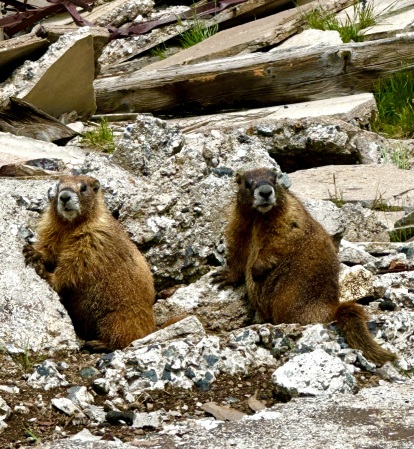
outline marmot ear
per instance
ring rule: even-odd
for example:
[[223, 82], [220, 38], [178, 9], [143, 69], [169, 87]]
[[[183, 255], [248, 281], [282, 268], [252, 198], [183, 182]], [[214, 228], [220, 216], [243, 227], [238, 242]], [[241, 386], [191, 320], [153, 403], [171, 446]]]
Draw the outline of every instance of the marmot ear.
[[286, 189], [288, 189], [291, 187], [292, 183], [289, 177], [286, 173], [282, 172], [278, 172], [277, 175], [277, 183]]
[[242, 176], [242, 172], [239, 172], [239, 171], [235, 173], [235, 179], [238, 184], [241, 184]]
[[95, 180], [92, 185], [92, 188], [95, 193], [97, 193], [99, 191], [100, 187], [100, 182], [97, 180]]
[[58, 182], [58, 183], [48, 189], [48, 194], [47, 192], [48, 200], [51, 202], [57, 195], [58, 189], [60, 182]]

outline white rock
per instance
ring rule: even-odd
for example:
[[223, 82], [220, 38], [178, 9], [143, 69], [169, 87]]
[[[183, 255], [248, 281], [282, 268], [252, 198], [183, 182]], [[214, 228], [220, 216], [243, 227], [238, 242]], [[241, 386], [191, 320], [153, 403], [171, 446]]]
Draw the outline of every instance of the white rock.
[[1, 396], [0, 399], [0, 421], [3, 421], [8, 418], [11, 414], [11, 410], [7, 403], [6, 402]]
[[154, 411], [156, 412], [144, 413], [134, 413], [134, 418], [132, 426], [134, 428], [149, 428], [156, 429], [162, 427], [163, 419], [163, 415], [162, 411]]
[[340, 288], [340, 300], [343, 302], [357, 300], [372, 295], [374, 290], [373, 284], [375, 275], [360, 265], [356, 265], [352, 267], [348, 267], [342, 264], [339, 276]]
[[343, 363], [339, 358], [331, 356], [321, 349], [316, 349], [314, 352], [297, 355], [275, 371], [271, 377], [277, 391], [289, 397], [304, 396], [315, 396], [323, 394], [352, 393], [356, 392], [357, 388], [357, 382], [348, 366]]

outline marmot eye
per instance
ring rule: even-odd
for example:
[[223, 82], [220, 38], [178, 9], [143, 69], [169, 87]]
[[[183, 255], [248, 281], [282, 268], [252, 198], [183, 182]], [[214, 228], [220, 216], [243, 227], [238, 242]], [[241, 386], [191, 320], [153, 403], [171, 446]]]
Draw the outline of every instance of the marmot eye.
[[82, 184], [80, 187], [80, 192], [85, 192], [87, 190], [87, 186], [86, 184]]
[[251, 186], [251, 182], [247, 180], [245, 180], [245, 186], [246, 188], [250, 188]]

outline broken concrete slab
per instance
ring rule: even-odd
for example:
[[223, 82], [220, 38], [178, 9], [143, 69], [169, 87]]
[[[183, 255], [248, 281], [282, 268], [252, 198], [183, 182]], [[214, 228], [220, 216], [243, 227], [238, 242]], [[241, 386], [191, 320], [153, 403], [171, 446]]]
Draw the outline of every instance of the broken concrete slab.
[[[49, 44], [54, 43], [61, 37], [66, 34], [72, 33], [77, 31], [79, 27], [75, 25], [54, 25], [42, 24], [39, 26], [35, 27], [33, 31], [37, 36], [47, 40]], [[98, 60], [102, 53], [103, 49], [109, 40], [110, 34], [107, 28], [96, 26], [98, 27], [88, 27], [93, 39], [93, 43], [95, 66], [95, 76], [99, 73], [100, 67]]]
[[181, 118], [168, 120], [169, 123], [179, 126], [184, 133], [193, 132], [200, 132], [204, 133], [209, 132], [214, 129], [224, 129], [244, 127], [248, 128], [258, 123], [263, 124], [270, 122], [274, 124], [279, 120], [284, 119], [299, 119], [315, 117], [328, 117], [361, 124], [368, 123], [377, 109], [374, 96], [370, 93], [364, 93], [355, 95], [346, 96], [314, 101], [264, 108], [253, 109], [228, 113], [202, 116]]
[[[310, 4], [299, 8], [292, 8], [264, 18], [222, 31], [193, 46], [165, 59], [149, 65], [143, 68], [142, 71], [156, 70], [177, 65], [185, 65], [242, 54], [251, 53], [262, 48], [278, 44], [299, 31], [304, 24], [304, 14], [316, 8], [320, 8], [320, 1], [315, 1]], [[338, 11], [350, 5], [353, 1], [345, 0], [339, 0], [324, 5], [324, 9], [328, 11]]]
[[[68, 171], [72, 168], [80, 167], [83, 163], [85, 158], [85, 152], [77, 147], [60, 147], [52, 143], [41, 141], [25, 137], [16, 136], [9, 133], [4, 133], [0, 132], [0, 171], [5, 167], [15, 165], [26, 165], [27, 162], [39, 159], [46, 159], [62, 161]], [[29, 168], [22, 168], [21, 170], [16, 166], [15, 173], [27, 176], [40, 173], [34, 169], [36, 166], [32, 164], [33, 170]], [[10, 173], [13, 167], [4, 168], [5, 173]]]
[[94, 61], [93, 38], [86, 26], [73, 33], [61, 37], [55, 44], [51, 45], [46, 53], [36, 62], [27, 61], [19, 69], [15, 71], [12, 77], [0, 85], [0, 103], [4, 103], [12, 96], [22, 99], [58, 119], [62, 114], [74, 111], [84, 120], [88, 118], [95, 112], [96, 106], [93, 85], [95, 68]]
[[35, 59], [43, 54], [46, 50], [49, 44], [47, 40], [31, 33], [25, 35], [19, 36], [12, 39], [4, 40], [0, 40], [0, 82], [5, 81], [10, 74], [26, 60], [31, 58]]
[[335, 30], [326, 30], [326, 31], [315, 29], [307, 29], [302, 32], [293, 36], [285, 41], [281, 44], [270, 51], [272, 52], [287, 48], [304, 46], [311, 47], [322, 45], [339, 45], [343, 43], [341, 38], [339, 32]]
[[337, 199], [343, 202], [361, 202], [364, 206], [375, 207], [397, 207], [403, 209], [408, 209], [414, 207], [414, 172], [409, 170], [402, 170], [390, 164], [371, 164], [369, 165], [333, 165], [298, 171], [288, 174], [292, 182], [291, 190], [304, 200], [309, 199]]

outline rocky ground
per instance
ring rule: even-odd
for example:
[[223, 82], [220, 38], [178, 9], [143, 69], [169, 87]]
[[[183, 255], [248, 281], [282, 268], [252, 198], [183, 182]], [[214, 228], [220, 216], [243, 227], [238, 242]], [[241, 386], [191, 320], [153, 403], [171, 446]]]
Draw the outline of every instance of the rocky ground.
[[[382, 21], [364, 32], [373, 45], [342, 44], [337, 32], [306, 32], [291, 40], [286, 39], [303, 28], [303, 11], [295, 8], [280, 11], [285, 2], [247, 0], [234, 3], [204, 19], [208, 24], [223, 23], [223, 31], [194, 47], [179, 52], [172, 45], [165, 61], [147, 52], [192, 26], [191, 19], [156, 27], [150, 33], [109, 40], [110, 34], [190, 11], [188, 5], [160, 5], [146, 2], [119, 1], [115, 10], [102, 1], [81, 15], [100, 26], [76, 28], [68, 16], [50, 17], [37, 28], [0, 42], [0, 388], [0, 447], [6, 449], [37, 447], [43, 449], [220, 448], [342, 449], [413, 448], [414, 298], [414, 140], [388, 138], [370, 131], [378, 108], [369, 87], [374, 78], [412, 61], [412, 0], [396, 2], [374, 0], [374, 6], [383, 12]], [[396, 353], [399, 360], [377, 368], [357, 350], [349, 349], [334, 324], [262, 324], [248, 304], [244, 287], [219, 289], [211, 281], [211, 273], [226, 262], [225, 228], [228, 208], [235, 194], [234, 172], [260, 166], [275, 168], [284, 173], [284, 181], [332, 236], [343, 236], [339, 247], [341, 301], [357, 301], [367, 309], [371, 334], [382, 346]], [[148, 260], [155, 279], [158, 300], [154, 307], [158, 326], [181, 314], [185, 319], [111, 354], [90, 354], [84, 351], [58, 295], [23, 261], [22, 246], [36, 238], [36, 223], [48, 204], [47, 192], [61, 174], [83, 173], [100, 179], [107, 206]], [[111, 155], [81, 137], [104, 116], [115, 136]], [[352, 14], [352, 1], [325, 2], [327, 9]], [[396, 151], [405, 153], [403, 168], [391, 160]], [[314, 59], [318, 69], [299, 64]], [[376, 40], [383, 49], [376, 61]], [[279, 76], [278, 67], [285, 67], [288, 75]], [[200, 110], [211, 115], [189, 116]], [[235, 111], [240, 96], [245, 102]]]

